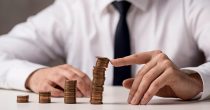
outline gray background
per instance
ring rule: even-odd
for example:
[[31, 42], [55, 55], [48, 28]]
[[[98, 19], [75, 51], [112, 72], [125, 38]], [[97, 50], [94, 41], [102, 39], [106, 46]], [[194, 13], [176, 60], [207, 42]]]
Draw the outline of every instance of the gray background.
[[28, 17], [37, 13], [44, 8], [53, 3], [54, 0], [0, 0], [0, 35], [8, 33], [12, 28], [15, 25], [21, 22], [24, 22]]

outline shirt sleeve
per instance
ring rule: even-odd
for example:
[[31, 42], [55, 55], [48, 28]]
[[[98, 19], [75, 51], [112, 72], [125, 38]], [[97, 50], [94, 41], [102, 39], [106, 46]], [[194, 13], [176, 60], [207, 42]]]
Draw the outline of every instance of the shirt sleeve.
[[25, 23], [22, 23], [14, 27], [8, 34], [1, 36], [0, 41], [0, 88], [26, 90], [25, 86], [25, 82], [30, 74], [37, 69], [45, 67], [52, 60], [60, 58], [64, 58], [64, 43], [63, 37], [67, 29], [70, 24], [71, 18], [69, 18], [67, 8], [63, 0], [58, 0], [47, 8], [38, 14], [34, 16], [29, 18]]
[[199, 49], [204, 53], [206, 60], [207, 61], [203, 64], [197, 67], [193, 67], [183, 68], [186, 70], [191, 70], [197, 72], [201, 76], [203, 83], [203, 91], [201, 94], [200, 100], [209, 99], [210, 99], [210, 10], [210, 1], [208, 0], [199, 0], [201, 1], [193, 0], [188, 0], [190, 1], [188, 4], [189, 8], [188, 13], [188, 20], [190, 32], [191, 32]]

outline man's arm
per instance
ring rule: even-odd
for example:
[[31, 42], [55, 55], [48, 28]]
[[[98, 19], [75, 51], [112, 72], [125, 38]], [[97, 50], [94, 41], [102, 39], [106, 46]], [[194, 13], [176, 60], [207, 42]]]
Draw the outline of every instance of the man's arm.
[[88, 76], [84, 73], [71, 65], [62, 65], [54, 67], [45, 67], [44, 65], [50, 61], [54, 59], [61, 58], [65, 57], [64, 53], [66, 39], [64, 38], [71, 29], [72, 24], [71, 7], [66, 0], [57, 0], [54, 4], [43, 11], [37, 15], [31, 18], [25, 23], [21, 24], [17, 26], [7, 35], [0, 39], [0, 77], [0, 87], [5, 88], [26, 90], [27, 88], [37, 93], [41, 91], [50, 91], [53, 96], [63, 96], [64, 83], [66, 79], [71, 80], [77, 80], [78, 84], [77, 85], [78, 90], [77, 92], [77, 96], [90, 96], [90, 88], [91, 82]]
[[44, 65], [48, 63], [50, 60], [62, 57], [63, 53], [62, 33], [62, 25], [65, 29], [65, 25], [61, 23], [65, 21], [58, 18], [59, 17], [64, 16], [62, 12], [64, 12], [62, 6], [62, 2], [58, 2], [61, 0], [58, 1], [37, 15], [28, 19], [27, 22], [17, 25], [9, 34], [5, 35], [0, 38], [0, 87], [3, 88], [17, 89], [26, 90], [25, 86], [25, 82], [29, 75], [34, 71], [40, 68], [46, 67]]
[[206, 99], [210, 98], [210, 42], [209, 44], [210, 40], [210, 10], [210, 1], [208, 0], [203, 0], [199, 1], [193, 0], [189, 0], [188, 7], [189, 7], [187, 11], [188, 15], [187, 18], [189, 29], [189, 30], [193, 36], [198, 45], [198, 47], [204, 54], [206, 58], [206, 63], [203, 64], [197, 67], [190, 67], [182, 69], [184, 70], [190, 70], [198, 73], [200, 76], [202, 80], [203, 84], [203, 92], [202, 92], [200, 100]]
[[[189, 100], [195, 98], [201, 92], [201, 100], [206, 99], [210, 97], [210, 50], [209, 52], [210, 46], [210, 20], [209, 22], [210, 16], [210, 0], [195, 1], [197, 0], [186, 0], [186, 7], [188, 15], [186, 17], [188, 24], [189, 29], [192, 35], [197, 43], [198, 47], [204, 54], [206, 58], [206, 62], [198, 67], [190, 67], [181, 69], [176, 67], [170, 59], [165, 54], [160, 51], [154, 51], [139, 53], [123, 58], [115, 59], [111, 61], [114, 66], [120, 66], [134, 64], [145, 64], [141, 70], [137, 74], [134, 79], [128, 79], [124, 81], [124, 86], [130, 89], [129, 97], [128, 102], [132, 104], [147, 104], [151, 99], [155, 95], [175, 97], [178, 97], [184, 100]], [[189, 72], [191, 74], [185, 74]]]

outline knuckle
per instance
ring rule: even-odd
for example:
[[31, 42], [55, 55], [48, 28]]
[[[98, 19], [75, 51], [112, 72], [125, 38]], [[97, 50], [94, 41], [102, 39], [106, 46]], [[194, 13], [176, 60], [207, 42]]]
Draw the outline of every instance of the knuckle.
[[151, 76], [147, 74], [145, 75], [144, 76], [142, 80], [145, 82], [151, 79]]
[[159, 82], [155, 82], [151, 85], [151, 89], [154, 90], [159, 88], [160, 87], [160, 83]]
[[166, 59], [167, 58], [166, 54], [162, 53], [158, 54], [159, 58], [160, 59]]
[[154, 53], [156, 55], [163, 53], [161, 50], [155, 50]]
[[171, 67], [171, 61], [169, 60], [164, 60], [162, 64], [164, 67]]

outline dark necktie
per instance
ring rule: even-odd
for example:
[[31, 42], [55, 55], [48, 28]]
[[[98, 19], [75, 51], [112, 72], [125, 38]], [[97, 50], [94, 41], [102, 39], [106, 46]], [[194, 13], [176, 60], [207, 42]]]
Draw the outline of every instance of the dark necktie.
[[[127, 56], [131, 54], [130, 44], [129, 31], [126, 18], [127, 14], [128, 11], [131, 4], [129, 2], [125, 1], [115, 1], [114, 3], [113, 1], [113, 6], [117, 9], [120, 14], [120, 18], [116, 29], [114, 45], [114, 58], [119, 58]], [[122, 85], [123, 80], [124, 80], [131, 77], [131, 66], [124, 66], [122, 67], [114, 67], [114, 80], [113, 85]]]

